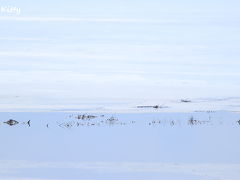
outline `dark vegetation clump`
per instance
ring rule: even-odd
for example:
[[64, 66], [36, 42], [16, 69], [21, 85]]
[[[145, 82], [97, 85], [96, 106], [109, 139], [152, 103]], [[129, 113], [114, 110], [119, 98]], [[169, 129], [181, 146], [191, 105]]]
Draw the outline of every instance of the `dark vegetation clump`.
[[3, 122], [11, 126], [16, 125], [19, 123], [18, 121], [11, 119], [5, 122]]
[[196, 125], [208, 123], [210, 121], [202, 121], [194, 119], [194, 117], [192, 117], [188, 120], [188, 124], [191, 125]]
[[198, 123], [197, 119], [196, 121], [193, 117], [191, 117], [188, 122], [190, 126], [191, 125], [196, 125]]
[[91, 115], [86, 115], [82, 114], [84, 115], [79, 115], [75, 118], [83, 120], [88, 120], [92, 119], [97, 118], [97, 116]]
[[113, 117], [108, 118], [106, 121], [107, 124], [113, 125], [118, 123], [118, 119], [112, 116]]
[[[64, 128], [70, 129], [71, 128], [75, 125], [75, 122], [74, 121], [71, 121], [67, 122], [59, 124], [59, 127]], [[47, 126], [48, 128], [48, 125]]]

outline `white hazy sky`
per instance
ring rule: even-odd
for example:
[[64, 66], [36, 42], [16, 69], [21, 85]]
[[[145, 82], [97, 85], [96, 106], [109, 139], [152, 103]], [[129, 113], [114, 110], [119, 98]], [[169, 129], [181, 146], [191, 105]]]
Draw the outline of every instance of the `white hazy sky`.
[[240, 64], [240, 22], [239, 1], [221, 1], [205, 0], [196, 2], [184, 0], [180, 2], [176, 0], [164, 1], [151, 0], [147, 1], [95, 1], [48, 1], [44, 0], [36, 2], [24, 0], [0, 0], [0, 6], [8, 6], [21, 8], [21, 14], [17, 15], [0, 12], [0, 97], [20, 96], [34, 98], [45, 97], [68, 98], [72, 97], [79, 98], [126, 98], [201, 97], [238, 96], [240, 89], [240, 74], [239, 70]]

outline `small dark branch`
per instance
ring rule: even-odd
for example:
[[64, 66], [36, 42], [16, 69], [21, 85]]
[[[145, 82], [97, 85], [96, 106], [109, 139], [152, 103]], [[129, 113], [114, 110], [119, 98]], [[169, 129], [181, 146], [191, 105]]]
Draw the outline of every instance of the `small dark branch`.
[[166, 106], [155, 105], [153, 106], [137, 106], [137, 108], [156, 108], [154, 109], [163, 108], [169, 108]]
[[239, 120], [237, 122], [240, 126], [240, 120]]
[[181, 99], [181, 102], [188, 103], [192, 102], [190, 101], [192, 100], [185, 99]]
[[30, 128], [31, 126], [30, 121], [31, 123], [30, 119], [27, 123]]
[[153, 108], [157, 106], [155, 106], [137, 106], [137, 108]]
[[176, 123], [172, 120], [170, 123], [171, 126], [174, 126], [175, 124]]

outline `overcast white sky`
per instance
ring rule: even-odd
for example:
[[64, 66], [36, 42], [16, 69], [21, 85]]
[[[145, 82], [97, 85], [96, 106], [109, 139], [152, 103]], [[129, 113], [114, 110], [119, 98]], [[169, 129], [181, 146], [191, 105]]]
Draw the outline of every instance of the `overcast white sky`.
[[176, 0], [164, 1], [86, 1], [47, 1], [7, 0], [0, 0], [0, 6], [5, 7], [7, 6], [21, 8], [21, 14], [17, 15], [0, 12], [0, 97], [22, 96], [36, 98], [43, 97], [68, 98], [72, 97], [79, 98], [123, 98], [200, 97], [238, 96], [240, 89], [239, 53], [240, 44], [239, 1], [200, 1], [196, 2], [184, 0], [180, 2]]

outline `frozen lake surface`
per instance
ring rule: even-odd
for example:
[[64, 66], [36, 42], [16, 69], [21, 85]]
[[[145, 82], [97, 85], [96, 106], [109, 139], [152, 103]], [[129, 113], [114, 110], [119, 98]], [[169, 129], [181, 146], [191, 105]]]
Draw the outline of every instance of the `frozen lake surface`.
[[240, 112], [240, 97], [232, 97], [212, 98], [214, 97], [184, 99], [172, 98], [164, 98], [160, 96], [156, 96], [155, 98], [96, 98], [63, 97], [49, 96], [44, 97], [40, 96], [33, 97], [29, 96], [11, 96], [1, 97], [0, 95], [0, 112], [67, 112], [75, 112], [113, 113], [117, 112], [132, 113], [145, 113], [180, 112], [185, 112], [208, 111], [221, 111]]
[[[205, 112], [179, 113], [97, 113], [35, 112], [5, 112], [0, 113], [0, 139], [1, 143], [0, 154], [0, 178], [10, 180], [50, 180], [60, 179], [64, 180], [87, 179], [166, 179], [172, 180], [175, 179], [234, 180], [238, 180], [240, 176], [240, 158], [239, 154], [240, 150], [239, 142], [240, 134], [240, 125], [238, 121], [240, 118], [240, 114], [231, 112], [221, 111], [209, 111]], [[6, 122], [10, 119], [18, 121], [18, 124], [10, 126]]]

